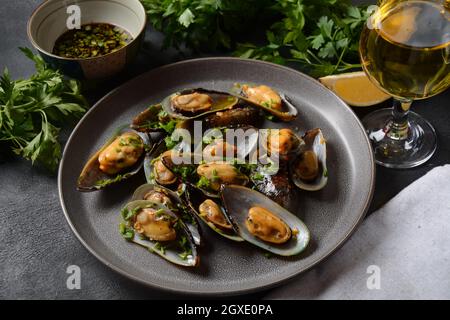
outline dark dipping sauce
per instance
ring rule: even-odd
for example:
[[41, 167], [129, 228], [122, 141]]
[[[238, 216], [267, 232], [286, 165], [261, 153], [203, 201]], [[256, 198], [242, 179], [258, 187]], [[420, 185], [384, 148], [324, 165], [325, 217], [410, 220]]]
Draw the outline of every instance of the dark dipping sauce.
[[53, 54], [66, 58], [89, 58], [98, 57], [112, 53], [120, 49], [125, 46], [133, 40], [133, 37], [126, 30], [114, 25], [106, 23], [94, 23], [84, 25], [79, 29], [70, 30], [61, 35], [56, 42], [53, 50]]

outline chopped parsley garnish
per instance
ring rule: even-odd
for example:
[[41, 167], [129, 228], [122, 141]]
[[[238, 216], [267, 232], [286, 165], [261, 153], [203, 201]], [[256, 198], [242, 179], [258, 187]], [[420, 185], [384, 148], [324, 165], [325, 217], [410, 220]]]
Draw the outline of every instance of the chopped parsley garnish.
[[111, 179], [107, 179], [99, 180], [95, 183], [95, 187], [98, 188], [103, 188], [110, 185], [118, 182], [124, 179], [126, 176], [118, 174], [115, 178]]
[[248, 175], [249, 175], [254, 171], [256, 170], [258, 166], [257, 164], [245, 163], [240, 163], [236, 161], [233, 164], [236, 169], [243, 174]]
[[265, 101], [261, 103], [262, 106], [266, 108], [272, 109], [274, 104], [274, 102], [271, 98], [270, 101]]
[[197, 187], [204, 189], [209, 189], [211, 185], [211, 181], [207, 178], [203, 176], [201, 176], [196, 185], [197, 185]]
[[186, 236], [181, 236], [179, 241], [178, 242], [179, 245], [183, 252], [179, 254], [179, 257], [184, 260], [185, 260], [190, 256], [192, 255], [192, 249], [188, 240]]
[[158, 209], [155, 213], [156, 218], [157, 217], [161, 217], [161, 216], [165, 215], [165, 210], [161, 208], [162, 209]]
[[142, 208], [138, 206], [139, 207], [134, 208], [131, 210], [127, 208], [122, 209], [121, 214], [122, 218], [126, 221], [128, 221], [130, 220], [137, 215], [137, 214]]
[[196, 167], [193, 165], [179, 165], [181, 166], [176, 166], [172, 168], [172, 170], [173, 172], [181, 177], [183, 181], [187, 181], [192, 180], [196, 173]]
[[219, 177], [218, 173], [216, 169], [213, 169], [212, 175], [213, 173], [212, 181], [215, 182], [219, 181], [220, 180]]
[[159, 127], [165, 131], [166, 133], [171, 134], [172, 134], [176, 127], [177, 123], [177, 121], [173, 120], [168, 121], [170, 122], [164, 123], [159, 122]]
[[181, 236], [181, 239], [179, 241], [179, 245], [183, 248], [185, 247], [187, 243], [188, 243], [187, 238], [186, 236]]
[[130, 143], [133, 147], [140, 148], [143, 146], [143, 143], [141, 139], [135, 138], [129, 138], [129, 145]]
[[156, 242], [154, 248], [155, 249], [159, 251], [163, 254], [167, 253], [166, 252], [166, 247], [159, 242]]
[[190, 250], [185, 251], [180, 254], [179, 253], [179, 257], [183, 260], [187, 260], [190, 255], [191, 257], [192, 253], [192, 249], [188, 249]]
[[262, 181], [264, 179], [264, 175], [259, 172], [257, 172], [252, 175], [253, 180], [258, 181]]
[[173, 149], [178, 143], [178, 141], [173, 140], [171, 136], [170, 135], [168, 136], [164, 139], [166, 146], [167, 149]]
[[123, 221], [119, 226], [119, 231], [123, 238], [129, 241], [133, 239], [134, 237], [134, 230], [126, 225]]

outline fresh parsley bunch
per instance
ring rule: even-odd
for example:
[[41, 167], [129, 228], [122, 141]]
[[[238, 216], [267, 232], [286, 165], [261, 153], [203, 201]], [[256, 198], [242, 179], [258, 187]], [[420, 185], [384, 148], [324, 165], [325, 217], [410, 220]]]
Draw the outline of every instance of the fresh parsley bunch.
[[272, 25], [267, 32], [267, 45], [260, 47], [250, 43], [241, 44], [235, 54], [241, 57], [259, 59], [282, 64], [289, 62], [299, 63], [305, 70], [314, 76], [322, 76], [341, 72], [360, 67], [358, 52], [360, 34], [363, 26], [372, 12], [368, 7], [360, 7], [352, 6], [348, 0], [277, 0], [272, 8], [281, 15], [281, 19]]
[[21, 48], [24, 54], [35, 62], [36, 74], [25, 80], [12, 80], [6, 68], [0, 79], [0, 142], [2, 146], [11, 149], [17, 154], [52, 171], [55, 171], [61, 158], [61, 146], [58, 140], [58, 135], [60, 130], [58, 126], [67, 123], [71, 123], [82, 116], [85, 112], [87, 105], [86, 101], [81, 94], [79, 84], [74, 80], [67, 80], [57, 71], [50, 69], [40, 56], [34, 55], [29, 49]]
[[[234, 50], [234, 56], [257, 59], [283, 64], [289, 63], [298, 63], [302, 69], [314, 76], [321, 76], [341, 72], [360, 67], [358, 53], [359, 38], [362, 27], [371, 13], [366, 6], [360, 7], [352, 6], [349, 0], [152, 0], [141, 0], [146, 8], [151, 25], [165, 34], [165, 45], [179, 48], [184, 45], [196, 51], [210, 51], [219, 48]], [[264, 29], [266, 36], [265, 44], [255, 43], [254, 39], [246, 40], [250, 34], [247, 30]]]
[[257, 21], [261, 21], [267, 8], [273, 4], [273, 0], [160, 0], [141, 0], [146, 9], [149, 20], [153, 27], [165, 34], [165, 38], [164, 47], [173, 47], [178, 48], [185, 46], [196, 51], [213, 51], [219, 48], [232, 49], [238, 36], [247, 29], [252, 28]]

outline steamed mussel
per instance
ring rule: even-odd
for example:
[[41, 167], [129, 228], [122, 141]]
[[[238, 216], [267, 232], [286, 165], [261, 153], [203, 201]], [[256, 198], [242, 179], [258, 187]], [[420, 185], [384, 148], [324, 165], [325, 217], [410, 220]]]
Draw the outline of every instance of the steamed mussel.
[[289, 241], [292, 235], [292, 231], [290, 227], [280, 218], [277, 215], [266, 209], [258, 206], [254, 206], [256, 207], [251, 207], [248, 211], [247, 219], [245, 221], [245, 225], [249, 233], [262, 240], [269, 243], [280, 244], [287, 243], [285, 242]]
[[165, 152], [159, 158], [154, 161], [153, 166], [153, 172], [154, 178], [157, 183], [161, 185], [170, 185], [174, 184], [177, 180], [177, 176], [168, 168], [167, 168], [162, 159], [168, 157], [172, 154], [172, 150], [169, 150]]
[[212, 162], [210, 163], [202, 164], [197, 167], [197, 173], [201, 181], [204, 181], [204, 186], [209, 190], [217, 193], [220, 189], [222, 185], [232, 184], [235, 185], [245, 185], [249, 182], [249, 178], [245, 175], [240, 172], [236, 167], [229, 163], [223, 162]]
[[184, 185], [178, 193], [161, 186], [153, 184], [144, 184], [137, 188], [134, 193], [131, 201], [141, 200], [145, 200], [165, 206], [177, 215], [179, 219], [182, 219], [191, 233], [196, 245], [201, 245], [201, 237], [197, 220], [187, 205], [181, 197], [182, 193], [184, 193]]
[[193, 267], [199, 265], [199, 257], [195, 243], [191, 233], [185, 224], [177, 215], [164, 205], [147, 200], [137, 200], [129, 203], [122, 209], [121, 213], [123, 220], [120, 225], [120, 232], [125, 239], [140, 245], [146, 248], [150, 251], [175, 264], [183, 266]]
[[195, 214], [211, 229], [220, 235], [228, 239], [239, 242], [243, 241], [243, 239], [235, 233], [231, 223], [225, 214], [224, 209], [220, 202], [220, 199], [212, 198], [207, 197], [203, 192], [192, 186], [187, 186], [186, 193], [187, 203]]
[[297, 116], [298, 112], [296, 107], [293, 105], [288, 97], [279, 93], [271, 87], [265, 85], [247, 84], [242, 84], [236, 83], [231, 90], [231, 94], [246, 102], [250, 105], [258, 107], [266, 112], [279, 119], [286, 122], [294, 120]]
[[[297, 110], [285, 95], [266, 85], [238, 84], [229, 93], [199, 88], [183, 90], [166, 97], [163, 101], [148, 108], [134, 118], [130, 127], [121, 129], [88, 161], [78, 181], [78, 188], [82, 191], [98, 190], [129, 177], [139, 171], [144, 163], [145, 175], [148, 183], [137, 188], [130, 202], [123, 208], [120, 232], [124, 238], [140, 245], [173, 263], [183, 266], [196, 266], [200, 263], [197, 248], [202, 242], [200, 226], [206, 226], [225, 238], [239, 242], [245, 241], [277, 255], [286, 256], [297, 255], [307, 247], [310, 237], [308, 229], [302, 221], [290, 212], [297, 196], [295, 186], [305, 190], [321, 190], [327, 183], [326, 142], [320, 129], [309, 130], [301, 137], [292, 128], [270, 129], [263, 132], [259, 128], [264, 118], [290, 121], [297, 117]], [[199, 142], [177, 143], [175, 136], [170, 136], [175, 128], [183, 128], [192, 135], [196, 119], [202, 121], [204, 126], [199, 132], [204, 133]], [[230, 129], [245, 130], [245, 139], [237, 135], [228, 141], [227, 133], [233, 133]], [[265, 154], [272, 161], [264, 162], [260, 156]], [[258, 158], [256, 162], [246, 162], [254, 155]], [[215, 130], [221, 134], [205, 135], [206, 130], [210, 133]], [[154, 141], [159, 140], [151, 149], [150, 135]], [[260, 134], [266, 135], [261, 145]], [[247, 134], [247, 129], [253, 129], [252, 134]]]
[[225, 230], [231, 230], [232, 228], [231, 224], [226, 218], [220, 206], [215, 202], [211, 199], [207, 199], [201, 203], [198, 210], [201, 216], [206, 218], [205, 219], [209, 222], [213, 224], [219, 228]]
[[177, 187], [178, 178], [162, 161], [163, 157], [168, 157], [172, 154], [173, 150], [167, 150], [164, 142], [162, 140], [154, 149], [154, 150], [147, 155], [144, 161], [144, 169], [147, 182], [151, 184], [158, 184], [162, 186], [169, 187]]
[[173, 118], [178, 119], [194, 119], [213, 113], [235, 107], [238, 103], [239, 99], [231, 95], [226, 93], [199, 88], [197, 89], [187, 89], [177, 93], [173, 94], [162, 101], [162, 107], [167, 114]]
[[288, 160], [292, 155], [297, 153], [300, 147], [304, 144], [303, 140], [296, 135], [292, 129], [286, 128], [280, 129], [272, 129], [268, 130], [266, 147], [267, 155], [277, 158], [281, 160]]
[[303, 139], [305, 143], [298, 157], [293, 160], [291, 164], [291, 170], [292, 180], [298, 188], [309, 191], [317, 191], [324, 188], [326, 186], [328, 179], [328, 172], [326, 160], [326, 141], [321, 130], [319, 129], [314, 129], [309, 131], [304, 135]]
[[[220, 187], [225, 184], [247, 185], [249, 181], [249, 177], [239, 171], [231, 162], [225, 161], [213, 161], [207, 162], [203, 161], [199, 164], [195, 164], [194, 158], [197, 156], [195, 154], [183, 155], [179, 153], [165, 153], [161, 158], [163, 165], [182, 181], [200, 190], [209, 197], [217, 198], [219, 195]], [[183, 161], [187, 162], [176, 164], [176, 162], [181, 161], [181, 158], [179, 158], [175, 161], [173, 157], [179, 157], [183, 157]]]
[[139, 172], [142, 167], [146, 152], [150, 146], [150, 141], [147, 135], [138, 132], [125, 127], [121, 127], [110, 140], [91, 157], [84, 167], [77, 181], [77, 187], [79, 191], [96, 191], [126, 179]]
[[302, 221], [284, 208], [260, 193], [246, 187], [229, 185], [222, 188], [221, 194], [221, 198], [226, 210], [226, 215], [231, 222], [236, 233], [248, 242], [272, 253], [283, 256], [290, 256], [298, 254], [306, 248], [310, 239], [310, 234], [308, 229]]

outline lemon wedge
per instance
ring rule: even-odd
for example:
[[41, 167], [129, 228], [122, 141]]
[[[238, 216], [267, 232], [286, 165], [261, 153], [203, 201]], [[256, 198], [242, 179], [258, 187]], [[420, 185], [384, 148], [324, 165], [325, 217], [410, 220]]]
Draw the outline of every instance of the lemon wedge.
[[365, 73], [361, 71], [362, 72], [355, 72], [323, 77], [319, 79], [321, 83], [334, 92], [343, 100], [348, 104], [353, 106], [362, 107], [374, 105], [387, 100], [391, 97], [379, 89], [371, 82]]

